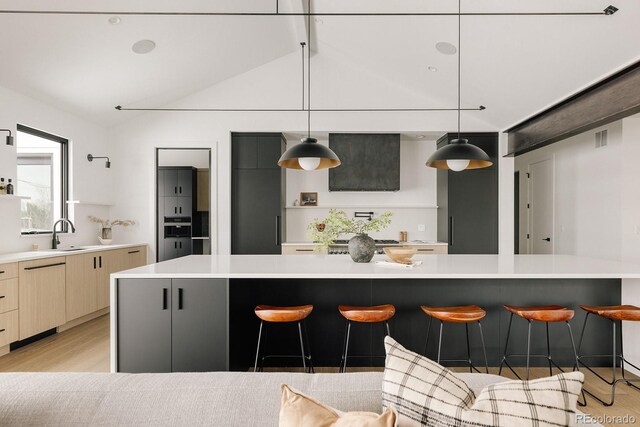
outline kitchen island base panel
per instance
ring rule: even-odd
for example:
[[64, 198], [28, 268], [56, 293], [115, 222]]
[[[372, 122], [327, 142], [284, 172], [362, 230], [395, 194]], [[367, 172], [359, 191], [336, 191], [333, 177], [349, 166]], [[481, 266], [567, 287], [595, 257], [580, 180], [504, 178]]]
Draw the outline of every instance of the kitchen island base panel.
[[[578, 305], [596, 303], [606, 305], [620, 304], [621, 298], [621, 279], [342, 279], [229, 279], [229, 348], [230, 366], [232, 370], [245, 370], [252, 366], [255, 340], [259, 325], [252, 311], [259, 302], [277, 305], [296, 305], [312, 300], [315, 310], [307, 321], [310, 344], [316, 366], [339, 366], [345, 323], [338, 311], [338, 304], [365, 305], [393, 304], [396, 308], [396, 316], [390, 322], [392, 336], [408, 348], [419, 353], [424, 351], [428, 321], [420, 309], [421, 303], [436, 306], [478, 304], [487, 310], [483, 325], [489, 366], [498, 366], [502, 354], [508, 326], [509, 313], [503, 308], [503, 304], [526, 306], [551, 304], [562, 305], [576, 310], [576, 316], [572, 323], [575, 335], [579, 336], [585, 313], [578, 309]], [[384, 331], [380, 325], [354, 324], [350, 352], [354, 355], [384, 355], [383, 339]], [[551, 353], [560, 366], [573, 366], [571, 344], [564, 324], [550, 324]], [[465, 329], [446, 324], [441, 351], [443, 360], [466, 358], [466, 346]], [[611, 331], [608, 325], [593, 322], [583, 344], [583, 353], [604, 354], [610, 351]], [[527, 322], [521, 319], [514, 319], [509, 347], [510, 353], [523, 353], [526, 346]], [[533, 325], [531, 353], [546, 353], [545, 325]], [[293, 338], [294, 329], [289, 337], [286, 332], [271, 336], [265, 351], [276, 352]], [[470, 334], [473, 363], [483, 365], [480, 338], [475, 334]], [[429, 357], [436, 358], [439, 322], [433, 322], [428, 352]], [[383, 366], [383, 359], [365, 357], [352, 359], [351, 366]], [[510, 362], [515, 366], [525, 366], [525, 358], [515, 358]], [[606, 366], [609, 359], [594, 360], [595, 366]], [[532, 366], [546, 366], [546, 360], [532, 360]], [[452, 362], [451, 366], [464, 366]], [[281, 363], [275, 367], [288, 367]]]

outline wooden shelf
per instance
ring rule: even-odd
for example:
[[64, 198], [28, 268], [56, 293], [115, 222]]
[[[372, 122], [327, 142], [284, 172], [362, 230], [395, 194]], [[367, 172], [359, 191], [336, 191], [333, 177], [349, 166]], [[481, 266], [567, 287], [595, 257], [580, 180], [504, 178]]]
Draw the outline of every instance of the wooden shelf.
[[371, 205], [345, 206], [321, 205], [323, 206], [286, 206], [285, 209], [339, 209], [343, 210], [354, 209], [438, 209], [438, 206], [430, 205], [415, 205], [393, 206]]
[[6, 195], [2, 194], [4, 195], [0, 195], [0, 200], [30, 200], [31, 198], [32, 197], [13, 195]]
[[66, 202], [68, 204], [76, 204], [85, 205], [104, 206], [111, 206], [115, 205], [113, 203], [97, 202], [92, 202], [75, 200], [71, 200]]

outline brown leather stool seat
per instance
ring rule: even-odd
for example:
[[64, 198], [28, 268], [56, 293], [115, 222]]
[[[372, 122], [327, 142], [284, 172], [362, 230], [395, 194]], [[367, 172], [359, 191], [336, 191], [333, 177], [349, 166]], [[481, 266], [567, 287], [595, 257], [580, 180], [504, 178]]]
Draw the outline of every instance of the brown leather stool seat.
[[361, 306], [339, 305], [338, 309], [340, 313], [346, 320], [346, 324], [342, 355], [340, 363], [339, 372], [346, 373], [347, 362], [348, 358], [359, 357], [385, 357], [383, 356], [353, 356], [349, 355], [349, 346], [352, 322], [361, 323], [382, 323], [384, 328], [384, 334], [390, 336], [390, 330], [388, 322], [395, 314], [395, 307], [389, 304], [374, 306]]
[[[640, 307], [629, 305], [601, 306], [593, 306], [581, 305], [580, 308], [586, 312], [578, 347], [578, 365], [582, 365], [607, 384], [611, 386], [611, 393], [609, 401], [606, 401], [587, 390], [586, 393], [593, 397], [605, 406], [612, 406], [615, 402], [615, 397], [616, 387], [618, 383], [623, 382], [639, 391], [640, 389], [637, 384], [640, 380], [640, 378], [631, 378], [626, 376], [626, 364], [638, 370], [640, 367], [632, 363], [625, 358], [623, 350], [623, 332], [622, 334], [623, 321], [640, 321]], [[611, 357], [612, 361], [612, 366], [611, 379], [606, 378], [599, 372], [593, 370], [591, 366], [584, 362], [583, 359], [602, 357], [604, 355], [580, 354], [588, 320], [590, 315], [595, 315], [611, 321], [612, 331], [612, 353], [606, 356]], [[620, 365], [621, 377], [618, 377], [617, 368]]]
[[437, 363], [441, 363], [441, 354], [444, 323], [463, 323], [465, 326], [467, 350], [467, 359], [450, 359], [442, 360], [444, 362], [464, 362], [468, 363], [470, 372], [476, 371], [480, 372], [473, 364], [471, 356], [471, 349], [469, 337], [469, 323], [477, 322], [481, 341], [481, 345], [484, 356], [486, 374], [488, 371], [488, 362], [482, 327], [480, 320], [486, 317], [486, 311], [477, 305], [438, 307], [434, 307], [421, 305], [420, 308], [429, 318], [424, 354], [428, 357], [428, 347], [431, 328], [432, 320], [436, 319], [440, 321], [440, 329], [437, 350]]
[[255, 309], [255, 313], [257, 317], [264, 321], [277, 323], [290, 322], [297, 322], [306, 319], [311, 313], [313, 309], [313, 305], [294, 306], [286, 307], [259, 305]]
[[426, 314], [443, 322], [462, 323], [474, 322], [483, 319], [486, 315], [486, 311], [476, 305], [470, 305], [466, 306], [438, 307], [421, 306], [422, 311]]
[[[547, 358], [549, 369], [549, 376], [553, 375], [553, 366], [563, 372], [562, 368], [553, 360], [551, 356], [549, 330], [549, 323], [565, 322], [566, 324], [573, 354], [572, 354], [577, 366], [578, 358], [572, 331], [569, 321], [574, 317], [575, 311], [564, 306], [557, 305], [531, 306], [524, 307], [520, 306], [504, 305], [504, 308], [511, 313], [509, 323], [504, 350], [498, 373], [500, 375], [505, 364], [519, 380], [521, 378], [507, 361], [508, 357], [526, 357], [526, 362], [525, 379], [529, 380], [530, 357]], [[527, 341], [527, 351], [523, 354], [508, 354], [508, 347], [512, 324], [514, 315], [515, 315], [527, 320], [528, 324]], [[531, 330], [533, 322], [540, 322], [545, 323], [546, 329], [546, 344], [547, 350], [546, 354], [531, 354]]]
[[572, 319], [575, 315], [575, 311], [561, 306], [555, 305], [541, 306], [523, 307], [507, 305], [503, 307], [508, 311], [516, 315], [528, 320], [544, 322], [566, 322]]
[[[265, 359], [271, 357], [276, 357], [280, 358], [287, 357], [300, 357], [304, 371], [313, 373], [314, 369], [309, 348], [308, 339], [304, 322], [311, 313], [313, 309], [313, 305], [294, 306], [280, 306], [258, 305], [254, 310], [257, 317], [261, 320], [259, 329], [256, 353], [254, 367], [254, 372], [263, 371], [263, 364]], [[300, 348], [301, 351], [300, 356], [293, 356], [285, 355], [281, 356], [269, 355], [265, 355], [261, 357], [261, 345], [263, 328], [270, 324], [275, 324], [296, 323], [298, 332]]]
[[636, 321], [640, 321], [640, 307], [629, 305], [605, 306], [590, 306], [582, 305], [579, 307], [589, 313], [613, 320]]
[[386, 305], [372, 306], [357, 306], [341, 305], [338, 307], [339, 311], [343, 317], [350, 321], [368, 323], [386, 322], [393, 317], [395, 313], [395, 307], [390, 304]]

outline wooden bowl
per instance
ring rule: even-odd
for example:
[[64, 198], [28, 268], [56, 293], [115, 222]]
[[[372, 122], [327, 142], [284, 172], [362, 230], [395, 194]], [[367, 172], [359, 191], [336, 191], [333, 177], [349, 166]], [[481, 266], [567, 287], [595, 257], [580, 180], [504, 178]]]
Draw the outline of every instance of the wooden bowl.
[[417, 252], [417, 248], [395, 247], [383, 247], [384, 252], [392, 261], [400, 263], [409, 263], [411, 259]]

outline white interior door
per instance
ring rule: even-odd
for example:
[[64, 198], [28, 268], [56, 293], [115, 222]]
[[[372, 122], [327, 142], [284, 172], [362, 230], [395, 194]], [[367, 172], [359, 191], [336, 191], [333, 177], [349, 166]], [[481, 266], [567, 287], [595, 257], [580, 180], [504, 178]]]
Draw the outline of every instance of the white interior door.
[[554, 254], [553, 218], [554, 206], [553, 169], [553, 163], [552, 159], [548, 159], [535, 163], [529, 165], [529, 246], [531, 254]]

